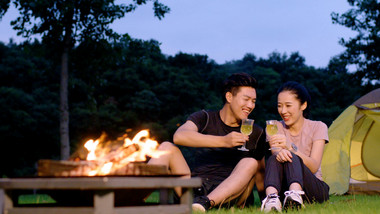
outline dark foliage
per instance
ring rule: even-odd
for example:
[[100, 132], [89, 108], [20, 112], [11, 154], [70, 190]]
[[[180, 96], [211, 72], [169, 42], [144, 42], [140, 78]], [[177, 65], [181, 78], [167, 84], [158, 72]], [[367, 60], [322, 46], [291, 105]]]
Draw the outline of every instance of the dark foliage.
[[[293, 53], [289, 56], [275, 52], [269, 55], [267, 59], [261, 58], [257, 59], [253, 54], [248, 54], [242, 59], [219, 65], [205, 55], [179, 53], [173, 56], [166, 56], [160, 52], [160, 44], [155, 40], [146, 41], [130, 38], [126, 36], [113, 43], [102, 41], [95, 42], [87, 41], [81, 43], [72, 50], [70, 67], [71, 71], [69, 81], [70, 127], [72, 152], [90, 138], [98, 138], [103, 131], [108, 133], [111, 139], [123, 134], [126, 129], [140, 130], [148, 127], [159, 142], [170, 140], [177, 127], [184, 122], [189, 114], [200, 109], [218, 109], [222, 107], [222, 101], [220, 87], [224, 78], [234, 72], [246, 72], [255, 76], [259, 82], [258, 91], [258, 100], [256, 108], [251, 116], [262, 127], [266, 119], [280, 119], [276, 107], [276, 92], [281, 83], [290, 80], [299, 81], [307, 87], [312, 97], [311, 119], [322, 120], [328, 125], [349, 105], [371, 88], [361, 86], [361, 80], [347, 71], [345, 62], [338, 58], [333, 58], [327, 68], [316, 68], [305, 65], [305, 59], [297, 53]], [[0, 136], [2, 137], [1, 162], [1, 176], [21, 176], [34, 174], [37, 160], [45, 158], [56, 160], [59, 156], [59, 81], [56, 61], [45, 44], [36, 41], [19, 44], [0, 44]]]
[[348, 0], [349, 5], [351, 6], [349, 10], [342, 14], [336, 13], [332, 13], [332, 17], [333, 23], [344, 26], [356, 32], [356, 36], [346, 40], [342, 38], [339, 43], [346, 48], [345, 52], [340, 55], [341, 59], [357, 67], [356, 76], [364, 81], [367, 85], [369, 81], [379, 81], [380, 77], [380, 14], [380, 2], [377, 0]]

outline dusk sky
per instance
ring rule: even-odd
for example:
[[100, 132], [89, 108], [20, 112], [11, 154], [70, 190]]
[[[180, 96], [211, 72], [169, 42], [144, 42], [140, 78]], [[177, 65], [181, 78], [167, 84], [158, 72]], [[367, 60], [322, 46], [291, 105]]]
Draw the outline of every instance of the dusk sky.
[[[297, 51], [306, 59], [306, 64], [317, 67], [327, 67], [330, 58], [345, 50], [338, 42], [341, 37], [346, 38], [354, 36], [354, 32], [340, 25], [333, 24], [330, 16], [332, 12], [344, 13], [350, 8], [346, 0], [321, 0], [317, 1], [305, 0], [267, 0], [263, 1], [255, 0], [238, 0], [234, 1], [220, 0], [167, 0], [162, 2], [170, 7], [171, 11], [161, 20], [153, 16], [152, 3], [140, 7], [132, 13], [126, 15], [123, 19], [115, 21], [111, 27], [119, 33], [127, 33], [134, 38], [147, 40], [154, 39], [160, 42], [162, 53], [169, 55], [174, 55], [179, 52], [203, 54], [221, 64], [229, 61], [242, 59], [246, 53], [252, 53], [258, 57], [267, 58], [269, 53], [276, 52], [290, 54]], [[17, 17], [17, 9], [11, 8], [0, 22], [0, 41], [7, 43], [11, 37], [16, 43], [25, 39], [16, 36], [16, 32], [10, 27], [10, 21]]]

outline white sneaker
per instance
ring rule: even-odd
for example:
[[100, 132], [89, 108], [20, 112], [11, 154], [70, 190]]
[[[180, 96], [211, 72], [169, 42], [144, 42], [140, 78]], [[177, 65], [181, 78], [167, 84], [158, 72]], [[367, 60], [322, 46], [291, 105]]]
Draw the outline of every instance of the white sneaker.
[[192, 206], [192, 210], [195, 211], [204, 213], [209, 209], [211, 208], [211, 202], [208, 197], [204, 196], [200, 196], [195, 198], [194, 199]]
[[297, 209], [304, 208], [303, 199], [302, 200], [302, 195], [304, 195], [304, 191], [296, 190], [290, 190], [292, 191], [287, 191], [283, 194], [285, 194], [284, 205], [284, 209], [290, 209], [295, 208]]
[[282, 212], [282, 207], [281, 203], [279, 199], [279, 196], [275, 193], [271, 194], [269, 194], [262, 202], [261, 211], [265, 212], [266, 213], [272, 211]]
[[193, 203], [192, 206], [192, 211], [195, 212], [200, 212], [205, 213], [206, 211], [206, 210], [202, 205], [197, 203]]

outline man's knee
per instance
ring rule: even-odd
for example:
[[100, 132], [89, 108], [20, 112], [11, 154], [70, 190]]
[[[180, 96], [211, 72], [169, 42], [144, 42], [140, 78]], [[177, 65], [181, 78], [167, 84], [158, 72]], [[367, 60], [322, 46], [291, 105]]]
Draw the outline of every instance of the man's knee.
[[172, 143], [168, 141], [165, 141], [163, 142], [159, 145], [158, 150], [169, 151], [175, 150], [179, 150], [177, 146], [176, 146]]
[[258, 161], [256, 159], [252, 158], [245, 158], [241, 159], [237, 165], [237, 168], [242, 168], [240, 169], [248, 170], [253, 173], [255, 173], [257, 171], [258, 165]]
[[258, 165], [258, 161], [256, 159], [252, 158], [244, 158], [240, 160], [239, 163], [239, 164], [242, 163], [245, 165], [256, 166]]

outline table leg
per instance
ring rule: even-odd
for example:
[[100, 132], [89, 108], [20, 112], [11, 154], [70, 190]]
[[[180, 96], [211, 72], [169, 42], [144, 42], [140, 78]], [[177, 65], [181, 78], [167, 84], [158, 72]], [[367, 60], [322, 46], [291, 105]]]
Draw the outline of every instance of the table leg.
[[191, 188], [181, 188], [183, 189], [182, 191], [182, 195], [180, 199], [180, 204], [185, 204], [189, 206], [190, 214], [192, 211], [193, 195], [193, 189]]
[[4, 190], [2, 189], [0, 189], [0, 213], [3, 214], [4, 212], [4, 210], [5, 206], [4, 208], [5, 201]]
[[105, 190], [98, 190], [100, 191], [96, 191], [94, 195], [94, 213], [97, 214], [110, 214], [114, 213], [114, 203], [115, 205], [114, 198], [114, 193], [113, 191]]
[[165, 189], [160, 189], [159, 192], [159, 203], [162, 204], [173, 204], [174, 202], [174, 191], [173, 189], [169, 189], [163, 188]]
[[0, 213], [8, 213], [6, 212], [14, 207], [14, 206], [12, 198], [12, 191], [8, 190], [6, 190], [0, 189], [0, 206], [1, 208]]

